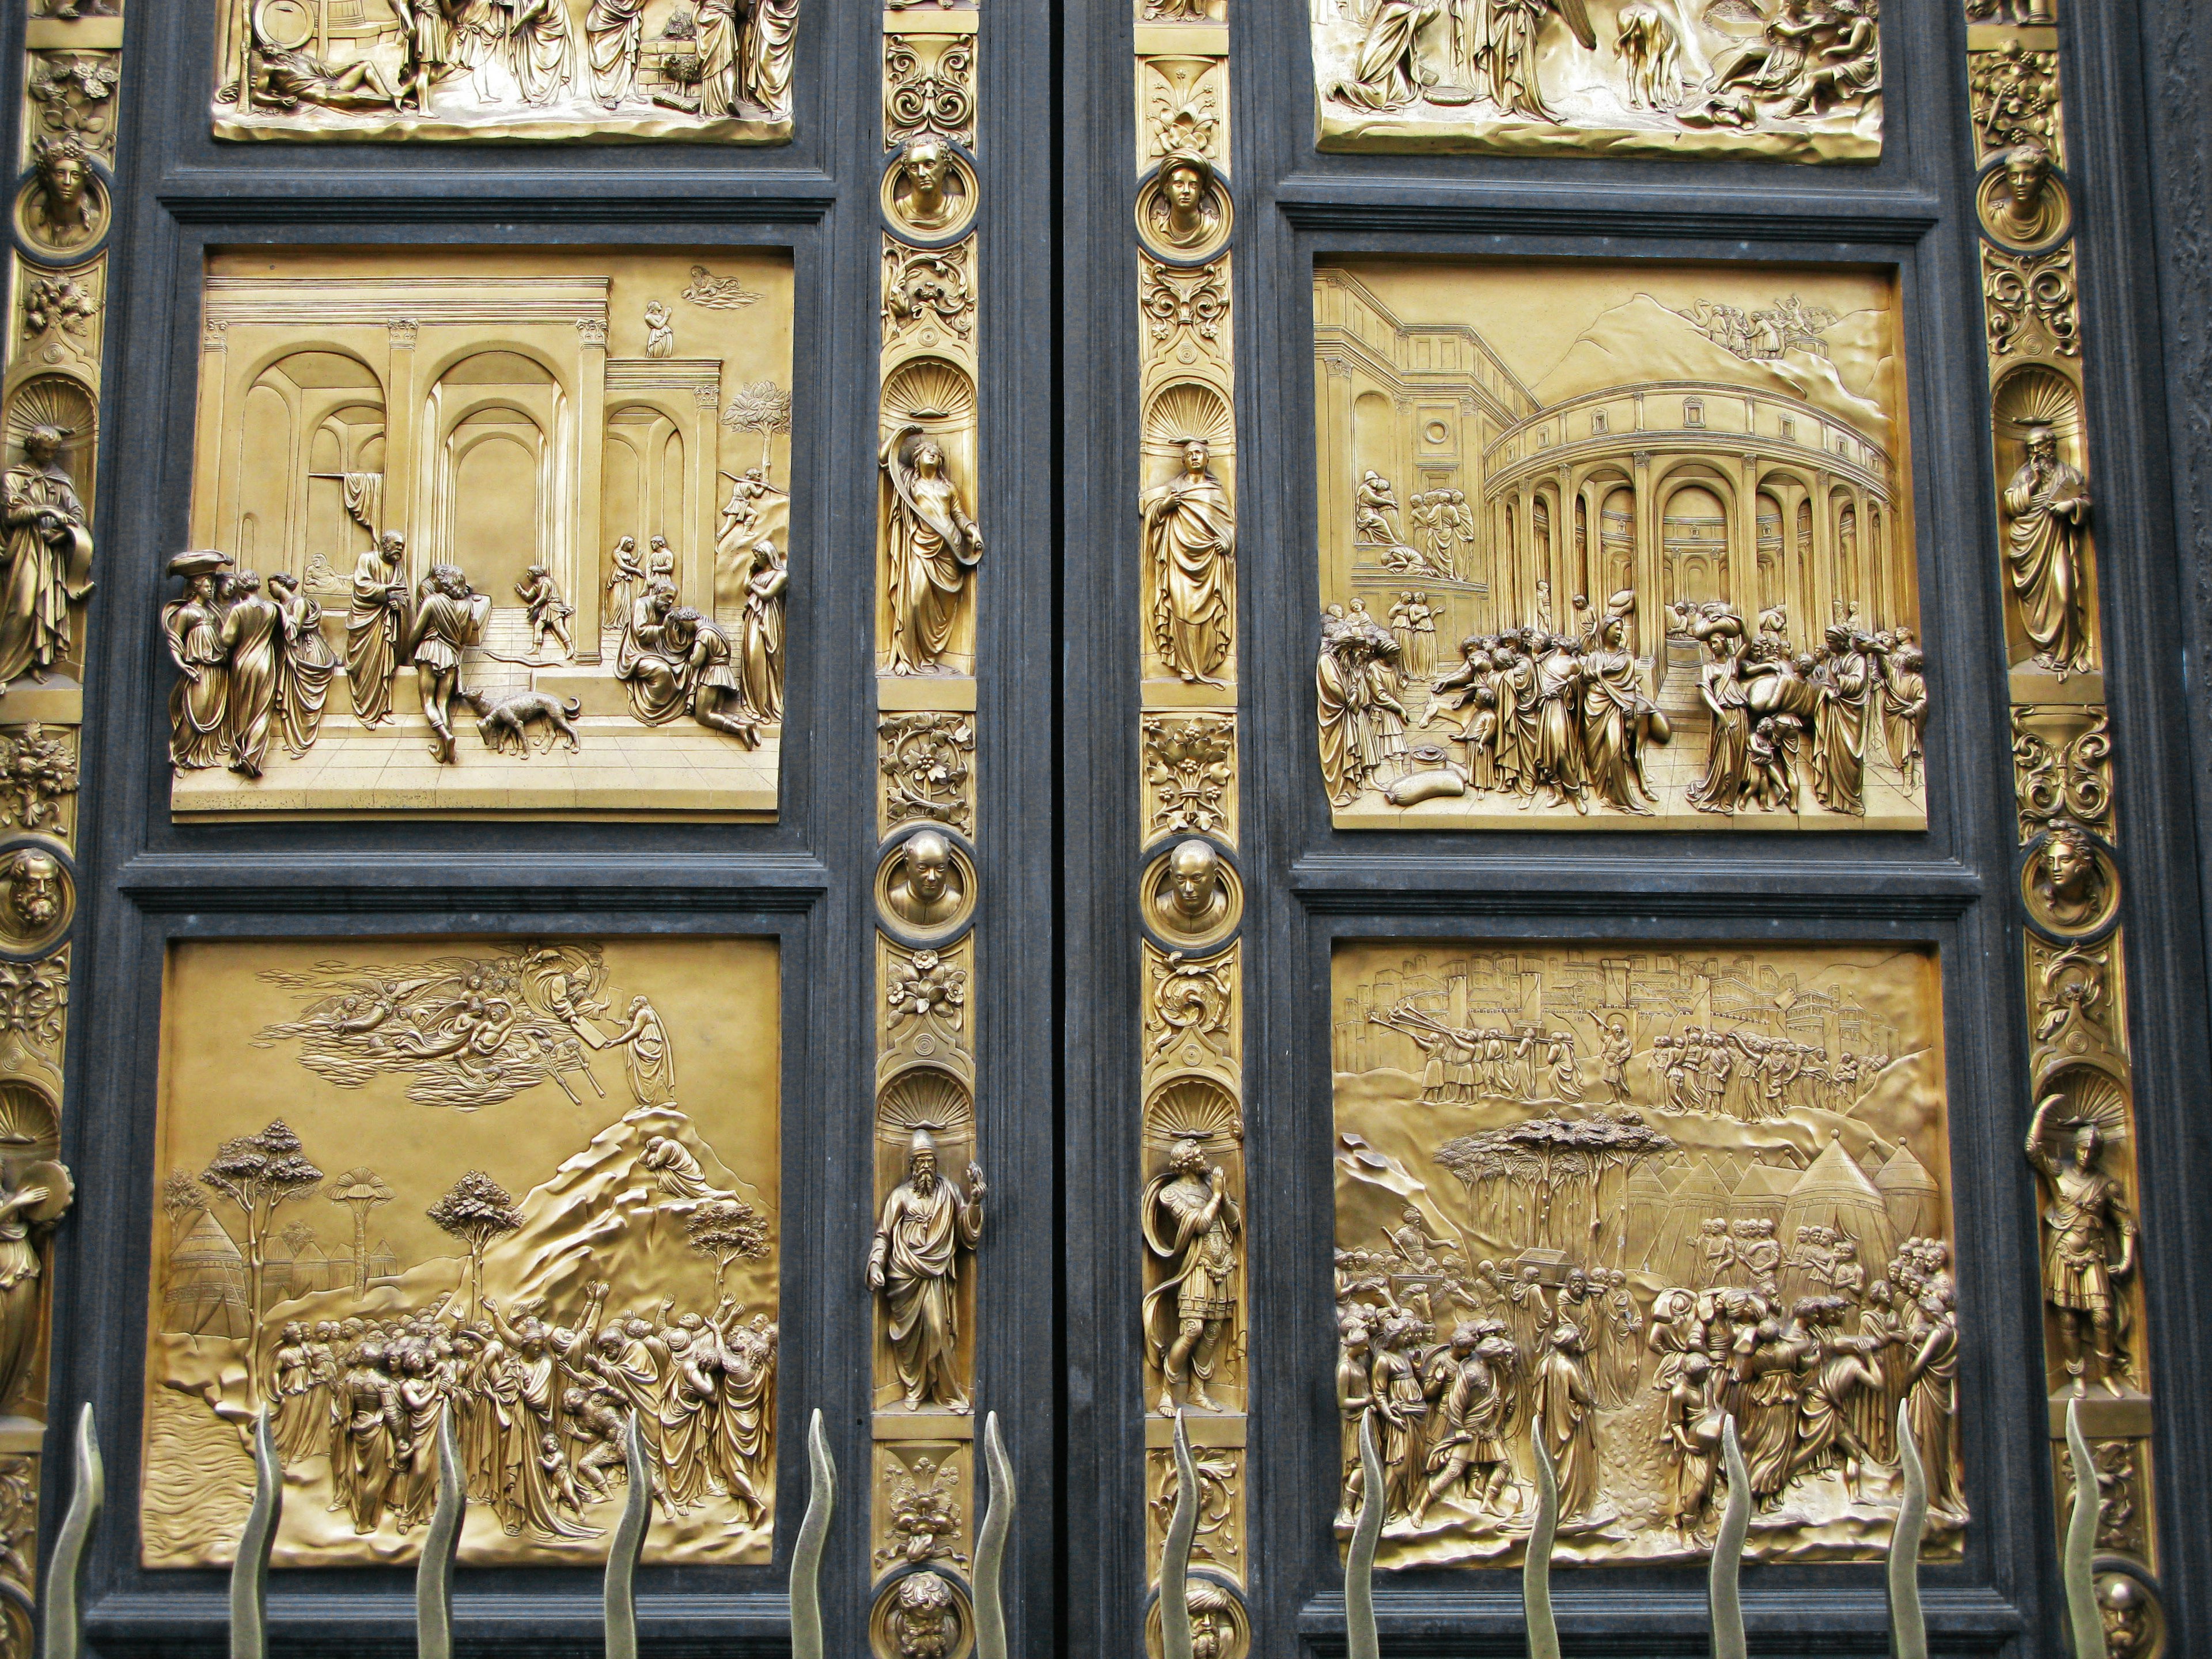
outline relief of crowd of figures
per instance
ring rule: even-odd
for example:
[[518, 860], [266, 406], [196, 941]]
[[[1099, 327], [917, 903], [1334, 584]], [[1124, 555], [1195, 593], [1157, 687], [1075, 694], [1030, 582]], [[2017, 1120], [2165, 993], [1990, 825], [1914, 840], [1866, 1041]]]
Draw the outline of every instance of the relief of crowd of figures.
[[1932, 1549], [1954, 1553], [1967, 1516], [1954, 1437], [1960, 1333], [1951, 1249], [1935, 963], [1924, 955], [1869, 950], [1437, 947], [1417, 957], [1379, 945], [1346, 945], [1337, 954], [1338, 1390], [1346, 1451], [1343, 1530], [1359, 1504], [1358, 1430], [1371, 1419], [1384, 1455], [1386, 1564], [1491, 1561], [1518, 1547], [1533, 1520], [1534, 1445], [1543, 1444], [1559, 1472], [1562, 1555], [1579, 1561], [1662, 1557], [1708, 1548], [1719, 1510], [1721, 1424], [1735, 1417], [1753, 1483], [1752, 1552], [1769, 1559], [1848, 1559], [1880, 1550], [1901, 1491], [1893, 1425], [1905, 1401], [1929, 1478]]
[[[1896, 453], [1894, 301], [1881, 280], [1833, 274], [1814, 301], [1763, 290], [1760, 273], [1406, 264], [1323, 270], [1316, 274], [1323, 611], [1316, 682], [1322, 769], [1339, 826], [1516, 827], [1555, 821], [1609, 827], [1918, 828], [1926, 822], [1923, 735], [1929, 708], [1902, 458]], [[2061, 478], [2021, 478], [2014, 536], [2046, 563], [2068, 556]], [[1410, 473], [1427, 486], [1401, 499], [1394, 479]]]
[[[760, 813], [773, 810], [786, 674], [789, 491], [776, 481], [792, 427], [787, 261], [719, 258], [720, 268], [629, 255], [496, 261], [465, 253], [428, 263], [374, 256], [218, 260], [210, 269], [193, 519], [201, 545], [168, 562], [184, 592], [162, 606], [161, 629], [177, 675], [169, 708], [177, 813], [386, 811], [411, 787], [466, 811], [532, 806]], [[496, 276], [511, 303], [487, 308], [479, 284]], [[463, 760], [461, 724], [477, 734]]]
[[1749, 155], [1803, 161], [1868, 161], [1881, 154], [1883, 80], [1879, 0], [1630, 0], [1613, 5], [1581, 0], [1310, 0], [1322, 148], [1384, 150], [1483, 150], [1558, 155]]
[[[636, 1413], [653, 1465], [658, 1559], [763, 1559], [773, 1513], [777, 1342], [774, 948], [740, 940], [693, 945], [550, 943], [339, 961], [313, 947], [187, 947], [180, 954], [165, 1073], [163, 1222], [156, 1254], [144, 1507], [148, 1565], [211, 1563], [229, 1550], [251, 1476], [246, 1431], [264, 1404], [292, 1486], [276, 1559], [296, 1564], [395, 1559], [414, 1548], [436, 1488], [435, 1428], [453, 1414], [473, 1503], [464, 1559], [592, 1559], [620, 1507], [623, 1424]], [[197, 1079], [221, 1075], [230, 1098], [202, 1097]], [[733, 1036], [765, 1055], [729, 1057]], [[715, 1102], [695, 1118], [678, 1096]]]
[[216, 135], [231, 138], [702, 138], [753, 143], [787, 140], [792, 130], [793, 73], [799, 0], [226, 0], [214, 118]]

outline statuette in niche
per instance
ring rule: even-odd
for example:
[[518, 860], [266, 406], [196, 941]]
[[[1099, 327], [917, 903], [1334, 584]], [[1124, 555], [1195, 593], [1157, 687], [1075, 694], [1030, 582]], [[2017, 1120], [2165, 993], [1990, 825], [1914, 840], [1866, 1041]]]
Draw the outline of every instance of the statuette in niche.
[[1225, 1351], [1234, 1352], [1242, 1216], [1224, 1165], [1212, 1162], [1198, 1137], [1177, 1139], [1169, 1154], [1167, 1170], [1149, 1182], [1142, 1198], [1144, 1237], [1166, 1276], [1146, 1295], [1144, 1313], [1150, 1359], [1163, 1379], [1157, 1410], [1171, 1417], [1182, 1407], [1208, 1412], [1221, 1410], [1206, 1389]]
[[2015, 145], [2006, 152], [2001, 164], [1986, 172], [1976, 198], [1984, 227], [1997, 240], [2014, 247], [2037, 247], [2059, 238], [2070, 228], [2071, 210], [2066, 188], [2054, 171], [2049, 152], [2041, 143], [2032, 141]]
[[[2137, 1228], [2124, 1182], [2103, 1168], [2108, 1131], [2124, 1131], [2124, 1109], [2057, 1118], [2056, 1110], [2070, 1103], [2065, 1095], [2051, 1094], [2040, 1102], [2026, 1139], [2027, 1156], [2047, 1184], [2053, 1200], [2043, 1217], [2045, 1231], [2045, 1295], [2058, 1320], [2063, 1369], [2076, 1397], [2086, 1394], [2093, 1372], [2108, 1393], [2118, 1397], [2130, 1381], [2131, 1364], [2119, 1346], [2124, 1284], [2135, 1269]], [[2117, 1086], [2098, 1089], [2099, 1101], [2118, 1106]]]
[[968, 589], [969, 574], [981, 561], [984, 550], [981, 532], [965, 508], [959, 483], [948, 472], [944, 444], [918, 426], [906, 424], [885, 441], [879, 458], [891, 497], [887, 524], [890, 623], [890, 667], [896, 675], [940, 673]]
[[72, 1204], [76, 1190], [70, 1170], [54, 1159], [55, 1130], [51, 1107], [15, 1084], [0, 1103], [0, 1408], [15, 1407], [39, 1358], [45, 1238]]
[[2026, 458], [2005, 485], [2002, 500], [2008, 517], [2006, 563], [2021, 625], [2034, 647], [2036, 662], [2063, 677], [2093, 666], [2094, 653], [2087, 620], [2084, 590], [2091, 500], [2083, 473], [2059, 455], [2057, 435], [2050, 425], [2036, 424], [2025, 431]]
[[1174, 478], [1146, 492], [1141, 502], [1148, 564], [1152, 574], [1154, 647], [1161, 658], [1185, 684], [1220, 684], [1217, 673], [1230, 654], [1234, 624], [1236, 519], [1226, 489], [1211, 471], [1209, 446], [1201, 439], [1189, 438], [1182, 446], [1180, 470]]
[[0, 477], [0, 508], [4, 508], [6, 588], [0, 599], [0, 689], [27, 674], [40, 683], [72, 654], [74, 611], [92, 592], [93, 540], [73, 479], [61, 456], [75, 433], [56, 426], [37, 423], [21, 436], [22, 458]]
[[916, 1129], [909, 1144], [906, 1176], [885, 1200], [866, 1268], [867, 1283], [884, 1301], [887, 1334], [906, 1408], [918, 1411], [934, 1405], [959, 1414], [970, 1409], [960, 1377], [956, 1285], [958, 1256], [980, 1243], [984, 1224], [983, 1201], [988, 1191], [980, 1166], [969, 1163], [963, 1191], [939, 1175], [936, 1139], [927, 1129]]

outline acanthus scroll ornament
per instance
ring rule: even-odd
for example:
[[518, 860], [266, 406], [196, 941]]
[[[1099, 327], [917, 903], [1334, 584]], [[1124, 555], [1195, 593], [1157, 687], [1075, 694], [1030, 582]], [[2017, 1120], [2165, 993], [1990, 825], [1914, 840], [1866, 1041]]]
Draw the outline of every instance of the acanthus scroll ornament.
[[2016, 703], [2010, 710], [2021, 839], [2024, 842], [2060, 818], [2070, 819], [2109, 835], [2112, 829], [2112, 741], [2107, 709], [2101, 706], [2042, 708]]
[[921, 336], [923, 345], [936, 344], [933, 331], [940, 327], [963, 342], [970, 337], [975, 320], [974, 267], [975, 240], [972, 236], [950, 247], [934, 250], [914, 248], [887, 236], [884, 240], [882, 318], [885, 345], [912, 334]]
[[1182, 1058], [1190, 1064], [1209, 1057], [1220, 1060], [1230, 1058], [1235, 978], [1234, 954], [1202, 961], [1188, 961], [1180, 951], [1162, 955], [1148, 950], [1147, 961], [1152, 985], [1151, 1006], [1146, 1014], [1146, 1027], [1151, 1040], [1146, 1054], [1148, 1061], [1159, 1060], [1180, 1042], [1188, 1043]]
[[2070, 358], [2080, 355], [2079, 325], [2072, 251], [2065, 246], [2042, 256], [2012, 255], [1992, 246], [1983, 248], [1984, 293], [1990, 355], [1995, 357], [2039, 356], [2046, 353]]
[[892, 33], [884, 36], [884, 141], [886, 149], [896, 149], [915, 137], [927, 133], [969, 145], [974, 141], [975, 104], [972, 81], [974, 49], [967, 36], [914, 37]]
[[1226, 260], [1218, 260], [1192, 271], [1167, 266], [1139, 253], [1140, 301], [1153, 356], [1170, 353], [1188, 366], [1203, 356], [1219, 361], [1224, 357], [1231, 304]]

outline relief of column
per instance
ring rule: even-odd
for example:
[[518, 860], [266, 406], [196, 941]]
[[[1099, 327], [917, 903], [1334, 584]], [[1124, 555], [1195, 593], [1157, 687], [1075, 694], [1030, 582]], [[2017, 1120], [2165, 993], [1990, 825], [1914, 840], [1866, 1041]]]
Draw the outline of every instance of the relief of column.
[[113, 174], [124, 21], [118, 7], [97, 15], [55, 14], [27, 20], [7, 327], [0, 338], [0, 425], [6, 437], [1, 482], [9, 599], [0, 612], [0, 1656], [26, 1659], [32, 1650], [54, 1231], [73, 1203], [73, 1181], [58, 1159], [77, 879], [75, 861], [87, 602], [94, 582], [93, 522], [111, 231], [118, 213]]
[[[1136, 900], [1144, 935], [1140, 1121], [1141, 1346], [1146, 1462], [1142, 1472], [1149, 1572], [1155, 1576], [1180, 1487], [1171, 1449], [1178, 1416], [1188, 1432], [1199, 1486], [1187, 1601], [1194, 1644], [1226, 1658], [1249, 1651], [1249, 1626], [1239, 1595], [1246, 1578], [1245, 1490], [1249, 1400], [1248, 1199], [1243, 1152], [1240, 927], [1245, 896], [1237, 863], [1237, 517], [1231, 284], [1228, 31], [1221, 0], [1136, 0], [1136, 245], [1140, 491], [1136, 508], [1141, 617], [1141, 875]], [[1343, 365], [1322, 364], [1328, 402], [1360, 395]], [[1147, 1640], [1158, 1651], [1162, 1615], [1156, 1599], [1147, 1615]]]
[[977, 1510], [976, 1251], [991, 1203], [977, 1149], [973, 999], [978, 967], [975, 783], [976, 620], [985, 538], [976, 521], [981, 471], [977, 405], [979, 263], [976, 80], [980, 12], [964, 4], [884, 13], [878, 619], [875, 636], [878, 725], [876, 1181], [878, 1224], [866, 1270], [877, 1307], [869, 1517], [872, 1648], [880, 1659], [962, 1650], [975, 1632], [970, 1583]]
[[1968, 7], [1970, 21], [1967, 64], [2000, 538], [2018, 814], [2019, 894], [2029, 1003], [2032, 1099], [2021, 1103], [2026, 1155], [2037, 1173], [2050, 1428], [2062, 1517], [2081, 1479], [2064, 1445], [2066, 1410], [2078, 1401], [2101, 1502], [2095, 1578], [2109, 1648], [2115, 1659], [2149, 1659], [2163, 1641], [2153, 1512], [2152, 1402], [2140, 1249], [2133, 1083], [2125, 1010], [2125, 938], [2118, 924], [2124, 868], [2114, 796], [2095, 562], [2094, 501], [2073, 240], [2075, 197], [2066, 168], [2057, 24], [2045, 6]]

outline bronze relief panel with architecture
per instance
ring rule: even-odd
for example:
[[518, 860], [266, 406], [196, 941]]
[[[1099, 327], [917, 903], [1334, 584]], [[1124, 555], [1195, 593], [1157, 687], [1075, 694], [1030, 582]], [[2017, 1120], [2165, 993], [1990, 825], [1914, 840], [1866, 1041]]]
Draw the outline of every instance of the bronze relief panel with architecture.
[[1880, 156], [1884, 129], [1879, 0], [1310, 0], [1319, 147], [1334, 150], [1494, 152], [1536, 155], [1750, 156], [1807, 162], [1869, 161]]
[[159, 619], [176, 675], [169, 706], [177, 817], [414, 813], [761, 818], [775, 816], [785, 676], [791, 430], [792, 264], [781, 252], [704, 251], [217, 254], [208, 267], [194, 464], [192, 547], [169, 567], [180, 586]]
[[777, 949], [772, 940], [617, 939], [186, 943], [173, 947], [167, 979], [141, 1510], [146, 1566], [197, 1566], [228, 1560], [253, 1492], [250, 1424], [268, 1406], [288, 1486], [274, 1559], [284, 1565], [372, 1565], [410, 1558], [436, 1493], [436, 1425], [453, 1412], [470, 1489], [463, 1561], [589, 1565], [604, 1559], [623, 1492], [623, 1424], [641, 1416], [656, 1491], [647, 1561], [733, 1564], [766, 1561], [774, 1520], [781, 1202]]
[[1314, 276], [1322, 617], [1316, 686], [1321, 767], [1338, 828], [1924, 829], [1927, 796], [1922, 741], [1927, 714], [1896, 289], [1888, 273], [1827, 268], [1364, 262], [1322, 267]]
[[1967, 1520], [1957, 1435], [1958, 1325], [1938, 963], [1913, 947], [1347, 943], [1334, 957], [1338, 1396], [1346, 1455], [1340, 1535], [1360, 1504], [1358, 1432], [1371, 1419], [1386, 1470], [1381, 1565], [1496, 1563], [1517, 1553], [1530, 1531], [1539, 1441], [1559, 1471], [1560, 1558], [1584, 1562], [1693, 1558], [1713, 1546], [1723, 1421], [1733, 1416], [1751, 1479], [1753, 1556], [1796, 1561], [1878, 1559], [1887, 1545], [1904, 1488], [1895, 1436], [1902, 1403], [1927, 1475], [1929, 1559], [1956, 1559]]
[[800, 0], [225, 0], [219, 15], [217, 82], [212, 105], [214, 131], [221, 138], [502, 140], [655, 139], [760, 143], [787, 142], [792, 135], [793, 59]]

